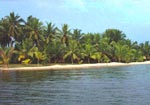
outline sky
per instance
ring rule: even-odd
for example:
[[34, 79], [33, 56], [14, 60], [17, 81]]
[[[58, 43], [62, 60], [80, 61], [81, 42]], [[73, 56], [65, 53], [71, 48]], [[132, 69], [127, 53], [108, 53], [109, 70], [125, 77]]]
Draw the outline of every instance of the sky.
[[0, 18], [4, 17], [10, 14], [10, 12], [14, 12], [20, 16], [24, 19], [28, 19], [26, 18], [31, 15], [38, 18], [44, 23], [49, 22], [53, 22], [56, 26], [60, 27], [64, 24], [68, 24], [71, 30], [76, 28], [80, 29], [85, 33], [89, 32], [96, 33], [102, 33], [107, 29], [113, 28], [114, 29], [118, 29], [122, 31], [126, 34], [127, 38], [131, 39], [133, 41], [138, 41], [139, 43], [147, 41], [150, 41], [150, 8], [149, 3], [150, 5], [150, 0], [0, 0]]

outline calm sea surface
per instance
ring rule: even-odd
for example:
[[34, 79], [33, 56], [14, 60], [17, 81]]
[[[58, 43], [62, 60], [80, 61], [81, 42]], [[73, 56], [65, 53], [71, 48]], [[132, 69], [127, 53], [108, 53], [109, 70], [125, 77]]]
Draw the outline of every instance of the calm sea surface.
[[0, 105], [150, 105], [150, 65], [136, 65], [138, 66], [118, 67], [103, 68], [97, 69], [75, 70], [69, 70], [47, 71], [16, 71], [10, 72], [6, 71], [4, 72], [0, 71]]

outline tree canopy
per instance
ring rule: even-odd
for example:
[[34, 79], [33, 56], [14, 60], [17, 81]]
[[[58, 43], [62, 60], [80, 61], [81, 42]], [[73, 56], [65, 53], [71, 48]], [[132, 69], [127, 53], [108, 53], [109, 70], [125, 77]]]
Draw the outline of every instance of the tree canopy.
[[81, 29], [70, 29], [68, 24], [63, 24], [60, 29], [51, 22], [48, 22], [45, 24], [36, 17], [31, 16], [27, 17], [26, 21], [17, 14], [13, 12], [6, 16], [0, 20], [0, 62], [4, 64], [15, 63], [38, 63], [36, 64], [43, 63], [85, 63], [114, 62], [112, 61], [119, 62], [128, 62], [150, 60], [150, 45], [149, 40], [143, 43], [139, 43], [131, 40], [127, 38], [125, 33], [118, 29], [107, 29], [102, 33], [83, 33]]

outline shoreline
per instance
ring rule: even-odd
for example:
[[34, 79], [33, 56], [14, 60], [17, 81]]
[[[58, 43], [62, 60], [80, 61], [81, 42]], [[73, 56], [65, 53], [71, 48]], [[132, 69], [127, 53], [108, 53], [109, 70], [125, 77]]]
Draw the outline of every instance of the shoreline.
[[47, 66], [31, 67], [19, 67], [5, 68], [1, 67], [0, 70], [1, 71], [7, 70], [10, 71], [27, 71], [32, 70], [36, 71], [41, 70], [74, 70], [83, 69], [96, 68], [109, 67], [113, 67], [126, 66], [139, 65], [146, 64], [150, 64], [150, 61], [147, 61], [143, 62], [139, 62], [123, 63], [116, 62], [106, 63], [102, 63], [86, 64], [74, 64], [60, 65], [56, 64], [56, 65]]

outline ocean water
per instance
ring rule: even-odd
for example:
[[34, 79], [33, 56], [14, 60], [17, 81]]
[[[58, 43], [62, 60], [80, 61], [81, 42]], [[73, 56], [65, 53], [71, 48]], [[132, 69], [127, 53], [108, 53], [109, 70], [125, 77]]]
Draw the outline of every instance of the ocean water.
[[135, 66], [117, 67], [108, 67], [96, 69], [74, 70], [68, 70], [46, 71], [0, 71], [0, 105], [150, 105], [150, 65], [133, 65]]

